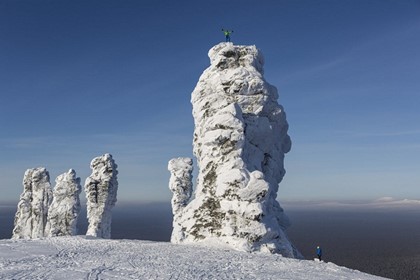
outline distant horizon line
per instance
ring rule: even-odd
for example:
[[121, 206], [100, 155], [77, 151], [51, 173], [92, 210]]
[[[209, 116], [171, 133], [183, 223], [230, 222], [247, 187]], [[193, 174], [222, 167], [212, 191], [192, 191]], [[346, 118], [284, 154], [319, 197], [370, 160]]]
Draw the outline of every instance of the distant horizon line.
[[[420, 199], [402, 199], [390, 197], [381, 197], [376, 199], [321, 199], [323, 198], [315, 199], [287, 199], [279, 201], [280, 205], [290, 209], [317, 208], [322, 209], [336, 208], [343, 209], [352, 209], [363, 208], [378, 209], [388, 207], [393, 209], [398, 208], [416, 208], [420, 209]], [[171, 200], [135, 200], [119, 199], [116, 204], [116, 208], [118, 205], [125, 206], [136, 205], [140, 206], [155, 205], [160, 205], [164, 204], [171, 208]], [[4, 208], [15, 207], [19, 201], [19, 199], [15, 200], [0, 200], [0, 208]], [[81, 200], [82, 205], [86, 205], [86, 201], [83, 197]]]

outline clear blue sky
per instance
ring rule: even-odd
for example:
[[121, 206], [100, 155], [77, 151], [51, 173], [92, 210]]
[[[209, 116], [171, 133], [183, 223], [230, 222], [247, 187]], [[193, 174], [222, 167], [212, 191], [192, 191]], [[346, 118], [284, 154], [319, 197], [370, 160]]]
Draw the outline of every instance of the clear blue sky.
[[210, 1], [154, 1], [1, 0], [0, 8], [0, 200], [17, 200], [22, 190], [22, 177], [27, 168], [45, 166], [50, 172], [53, 185], [55, 177], [73, 167], [83, 181], [90, 173], [89, 164], [92, 158], [107, 152], [111, 153], [119, 166], [119, 200], [152, 201], [169, 201], [167, 161], [176, 156], [192, 156], [193, 119], [191, 113], [190, 95], [202, 72], [209, 64], [207, 53], [212, 46], [223, 40], [222, 27], [235, 30], [232, 38], [235, 44], [254, 44], [262, 50], [266, 59], [265, 79], [280, 90], [280, 103], [284, 105], [288, 118], [293, 146], [285, 161], [287, 173], [280, 187], [279, 200], [346, 199], [372, 199], [385, 196], [420, 200], [420, 1], [370, 0]]

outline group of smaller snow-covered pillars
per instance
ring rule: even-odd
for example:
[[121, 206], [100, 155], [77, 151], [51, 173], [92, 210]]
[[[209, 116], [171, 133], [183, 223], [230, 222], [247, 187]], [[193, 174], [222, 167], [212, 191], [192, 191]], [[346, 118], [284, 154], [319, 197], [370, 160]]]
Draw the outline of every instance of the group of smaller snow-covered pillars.
[[[80, 178], [76, 177], [76, 172], [72, 169], [58, 176], [55, 181], [56, 185], [53, 191], [51, 186], [49, 173], [45, 168], [41, 167], [40, 168], [28, 169], [25, 173], [23, 181], [24, 190], [20, 197], [15, 218], [12, 239], [27, 239], [58, 236], [71, 236], [77, 234], [77, 223], [81, 207], [79, 197], [81, 191]], [[117, 174], [117, 166], [109, 153], [93, 159], [91, 163], [92, 174], [86, 179], [85, 188], [87, 200], [87, 209], [89, 224], [87, 235], [104, 238], [110, 238], [111, 234], [111, 209], [115, 205], [118, 187]]]

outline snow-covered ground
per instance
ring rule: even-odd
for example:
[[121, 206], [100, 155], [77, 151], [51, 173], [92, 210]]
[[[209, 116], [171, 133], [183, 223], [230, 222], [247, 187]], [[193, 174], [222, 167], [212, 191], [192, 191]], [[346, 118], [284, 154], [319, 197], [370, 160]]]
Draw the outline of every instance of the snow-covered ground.
[[284, 258], [279, 255], [256, 253], [248, 253], [219, 248], [204, 247], [196, 245], [177, 245], [169, 243], [134, 240], [114, 240], [98, 239], [91, 237], [77, 236], [75, 237], [55, 237], [42, 239], [24, 240], [0, 240], [0, 279], [147, 279], [253, 279], [320, 279], [324, 280], [335, 279], [385, 279], [352, 270], [330, 263]]

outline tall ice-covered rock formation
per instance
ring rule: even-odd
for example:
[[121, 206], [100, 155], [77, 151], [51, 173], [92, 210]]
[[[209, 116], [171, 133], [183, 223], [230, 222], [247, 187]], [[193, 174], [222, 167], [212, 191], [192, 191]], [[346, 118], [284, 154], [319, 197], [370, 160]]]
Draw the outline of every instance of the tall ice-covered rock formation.
[[90, 166], [92, 170], [91, 175], [85, 180], [85, 189], [87, 201], [87, 215], [89, 223], [86, 235], [88, 235], [103, 238], [111, 238], [111, 227], [112, 215], [111, 210], [115, 205], [117, 198], [118, 183], [117, 178], [118, 171], [117, 170], [117, 164], [115, 164], [114, 160], [110, 154], [106, 154], [93, 159]]
[[49, 236], [71, 236], [77, 234], [77, 222], [81, 207], [79, 197], [81, 191], [80, 178], [76, 177], [76, 173], [72, 168], [69, 171], [60, 175], [56, 179], [56, 185], [53, 191], [53, 200], [49, 209], [48, 220], [50, 228]]
[[41, 238], [47, 236], [49, 232], [49, 229], [47, 219], [49, 209], [52, 199], [52, 189], [50, 183], [50, 178], [49, 173], [44, 167], [38, 167], [40, 168], [29, 169], [25, 171], [23, 182], [24, 189], [17, 206], [17, 211], [15, 216], [13, 233], [12, 236], [13, 239], [22, 239]]
[[178, 222], [184, 208], [188, 203], [191, 197], [193, 188], [192, 180], [193, 162], [191, 158], [175, 158], [170, 160], [168, 164], [168, 169], [171, 174], [169, 185], [170, 190], [173, 192], [173, 195], [171, 203], [172, 204], [173, 220], [173, 225], [174, 229], [171, 238], [172, 242], [178, 242], [182, 240], [182, 228], [180, 228], [180, 224]]
[[239, 250], [279, 253], [287, 257], [302, 257], [288, 239], [285, 230], [289, 225], [288, 219], [276, 199], [279, 184], [285, 173], [283, 162], [284, 156], [291, 148], [291, 141], [287, 133], [288, 125], [283, 107], [277, 103], [278, 96], [277, 89], [263, 79], [263, 68], [264, 60], [260, 51], [254, 46], [238, 46], [231, 43], [220, 43], [209, 50], [211, 65], [202, 74], [192, 94], [193, 115], [195, 126], [193, 144], [199, 170], [194, 198], [177, 212], [171, 241], [175, 243], [191, 243], [195, 242], [220, 243]]

